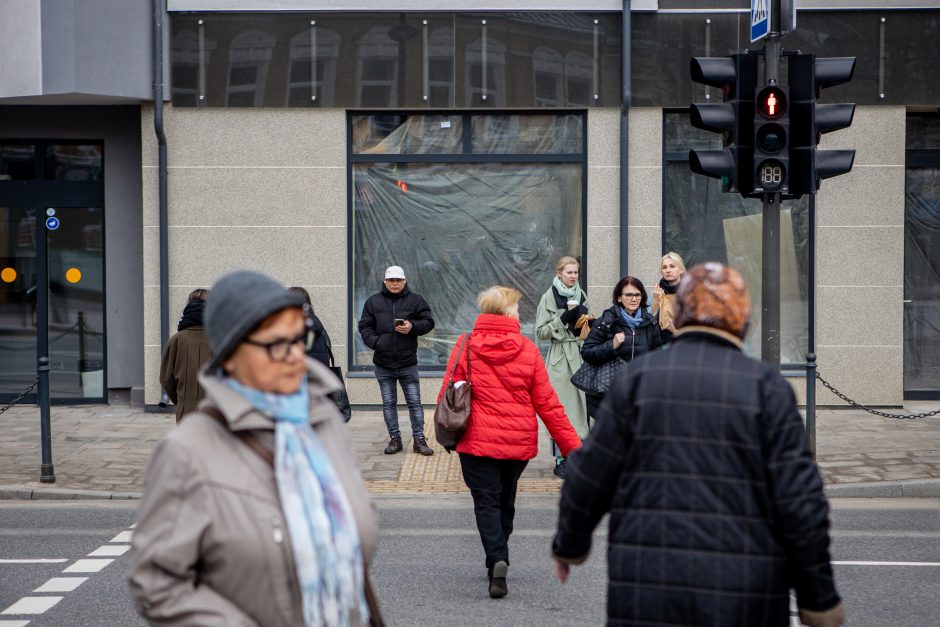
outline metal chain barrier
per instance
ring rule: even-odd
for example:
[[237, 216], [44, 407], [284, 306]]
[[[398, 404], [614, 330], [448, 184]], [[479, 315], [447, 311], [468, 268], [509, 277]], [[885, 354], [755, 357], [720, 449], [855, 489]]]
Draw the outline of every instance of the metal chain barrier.
[[940, 414], [940, 409], [916, 414], [900, 414], [884, 412], [873, 409], [854, 401], [838, 390], [821, 376], [820, 376], [817, 370], [816, 377], [820, 383], [829, 390], [836, 396], [852, 406], [856, 408], [875, 415], [890, 418], [910, 420], [921, 418], [929, 417]]
[[20, 394], [9, 403], [6, 405], [0, 408], [0, 414], [2, 414], [13, 407], [18, 403], [28, 394], [35, 388], [39, 381], [39, 376]]

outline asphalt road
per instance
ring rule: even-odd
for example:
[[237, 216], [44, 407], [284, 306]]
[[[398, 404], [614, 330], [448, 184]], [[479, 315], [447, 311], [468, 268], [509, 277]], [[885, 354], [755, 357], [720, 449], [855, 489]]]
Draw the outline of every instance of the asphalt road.
[[[604, 624], [605, 571], [603, 534], [596, 535], [594, 556], [576, 570], [568, 584], [562, 587], [553, 578], [547, 549], [555, 520], [555, 497], [520, 497], [510, 556], [509, 596], [501, 600], [489, 600], [482, 554], [468, 498], [449, 496], [377, 498], [381, 519], [382, 539], [373, 574], [389, 625], [571, 625]], [[126, 587], [127, 555], [88, 556], [92, 553], [120, 553], [135, 510], [134, 502], [38, 502], [0, 501], [0, 627], [144, 625], [134, 612]], [[846, 499], [833, 502], [833, 552], [838, 586], [846, 604], [850, 627], [919, 627], [935, 624], [940, 608], [940, 503], [936, 500], [868, 500]], [[71, 592], [33, 592], [53, 579], [88, 577]], [[56, 596], [62, 599], [39, 614], [10, 613], [10, 608], [24, 610], [25, 597], [35, 598], [33, 611]], [[78, 560], [114, 560], [78, 564], [99, 572], [69, 573]], [[14, 560], [63, 560], [41, 563]]]

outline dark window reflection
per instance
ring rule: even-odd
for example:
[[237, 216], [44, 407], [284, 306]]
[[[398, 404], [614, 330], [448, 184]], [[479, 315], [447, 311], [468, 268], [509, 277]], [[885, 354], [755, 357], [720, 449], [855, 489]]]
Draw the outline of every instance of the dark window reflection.
[[46, 179], [76, 181], [97, 181], [101, 179], [102, 173], [102, 153], [100, 145], [53, 145], [46, 148]]
[[31, 145], [0, 145], [0, 181], [19, 180], [32, 180], [37, 178], [34, 158], [36, 149]]

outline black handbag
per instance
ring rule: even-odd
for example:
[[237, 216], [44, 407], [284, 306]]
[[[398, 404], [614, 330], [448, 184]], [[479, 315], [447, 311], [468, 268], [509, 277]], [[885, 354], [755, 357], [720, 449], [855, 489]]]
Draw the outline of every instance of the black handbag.
[[[435, 435], [437, 442], [449, 452], [453, 451], [466, 430], [470, 417], [472, 390], [470, 379], [470, 351], [469, 344], [470, 334], [468, 334], [459, 348], [454, 361], [454, 365], [450, 375], [450, 380], [444, 393], [437, 405], [434, 415]], [[466, 345], [467, 351], [467, 378], [460, 386], [455, 385], [453, 378], [463, 350]]]
[[330, 346], [327, 346], [330, 362], [329, 368], [338, 379], [342, 385], [342, 389], [329, 393], [328, 397], [335, 403], [342, 414], [345, 422], [350, 422], [352, 415], [352, 411], [345, 384], [341, 367], [335, 365], [335, 360]]
[[602, 396], [608, 391], [611, 385], [627, 362], [616, 356], [615, 358], [600, 365], [595, 365], [585, 361], [570, 380], [575, 387], [589, 395]]

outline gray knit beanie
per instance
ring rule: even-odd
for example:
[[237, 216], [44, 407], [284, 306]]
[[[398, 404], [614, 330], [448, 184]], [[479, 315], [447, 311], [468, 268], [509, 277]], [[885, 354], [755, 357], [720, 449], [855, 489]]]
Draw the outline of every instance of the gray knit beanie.
[[266, 275], [249, 271], [236, 271], [221, 277], [211, 289], [204, 313], [204, 322], [212, 358], [209, 365], [209, 370], [219, 368], [247, 334], [269, 315], [287, 307], [302, 307], [304, 303], [303, 297], [288, 290]]

